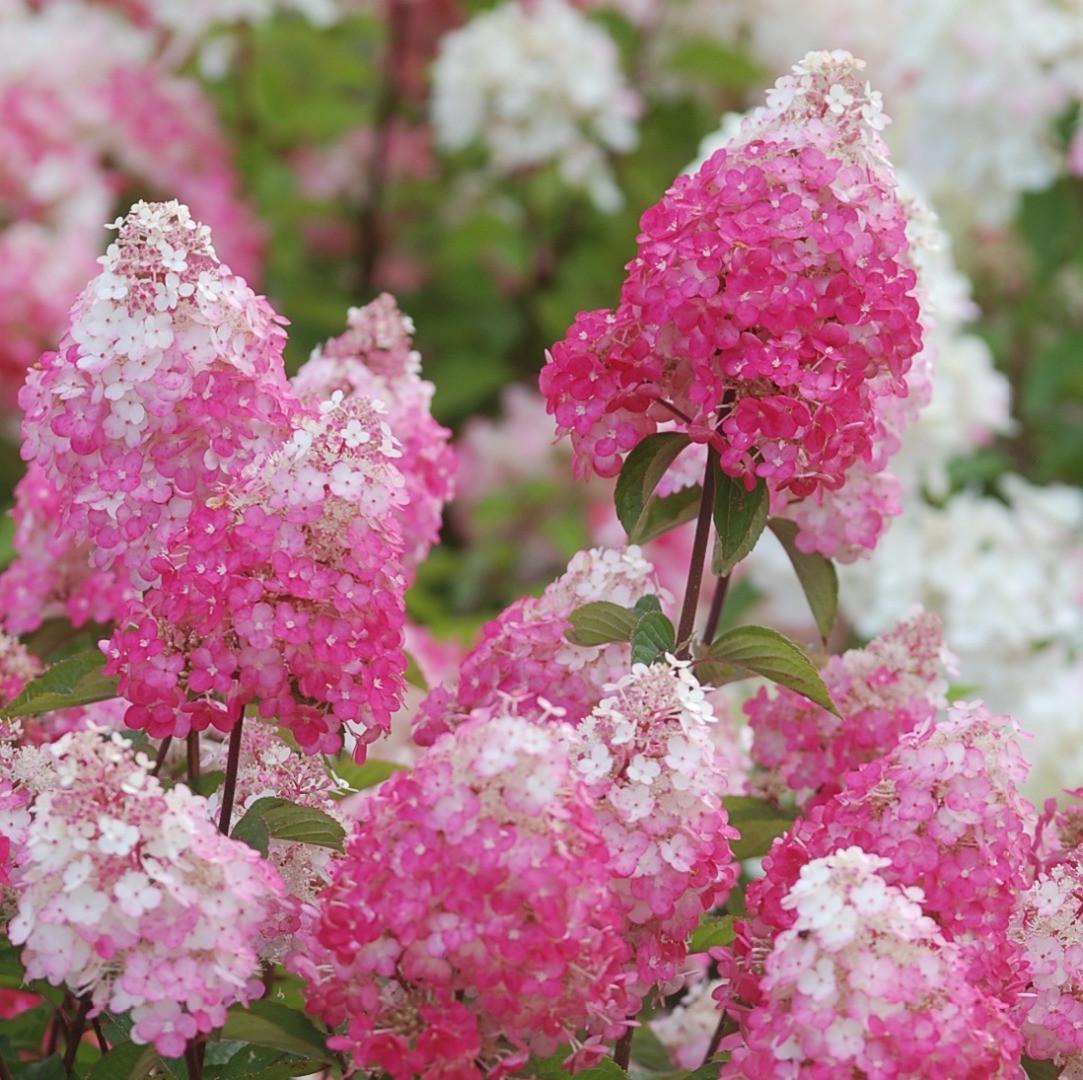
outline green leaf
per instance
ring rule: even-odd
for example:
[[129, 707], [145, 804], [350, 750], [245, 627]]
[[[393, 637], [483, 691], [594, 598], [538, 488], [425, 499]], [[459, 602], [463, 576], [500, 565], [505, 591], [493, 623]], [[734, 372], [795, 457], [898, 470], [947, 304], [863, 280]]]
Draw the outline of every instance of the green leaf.
[[702, 917], [699, 925], [690, 938], [689, 947], [690, 952], [704, 952], [713, 947], [723, 947], [730, 944], [734, 939], [734, 916], [730, 914], [719, 916], [708, 913]]
[[222, 1033], [222, 1037], [276, 1049], [329, 1063], [333, 1059], [325, 1044], [325, 1037], [304, 1014], [271, 1001], [256, 1001], [246, 1008], [236, 1007], [230, 1009]]
[[298, 805], [282, 798], [265, 797], [256, 800], [239, 821], [232, 834], [234, 838], [241, 839], [260, 850], [257, 845], [262, 842], [263, 834], [258, 825], [252, 823], [259, 819], [268, 837], [341, 850], [345, 837], [345, 830], [333, 817], [322, 811]]
[[42, 674], [24, 687], [23, 691], [0, 712], [0, 716], [9, 717], [35, 716], [57, 709], [110, 699], [117, 696], [117, 679], [102, 673], [105, 660], [99, 649], [89, 649], [58, 661]]
[[767, 522], [768, 496], [766, 485], [761, 477], [750, 492], [741, 479], [731, 477], [720, 469], [715, 463], [715, 480], [716, 490], [713, 514], [716, 532], [716, 538], [711, 570], [718, 576], [728, 576], [737, 564], [753, 550]]
[[1036, 1060], [1023, 1056], [1022, 1065], [1029, 1080], [1055, 1080], [1060, 1074], [1060, 1070], [1053, 1060]]
[[640, 618], [633, 631], [631, 638], [633, 663], [652, 664], [668, 652], [673, 653], [676, 648], [676, 633], [672, 623], [661, 611], [650, 611]]
[[269, 854], [270, 833], [263, 815], [253, 807], [242, 816], [234, 825], [230, 834], [232, 838], [244, 842], [265, 857]]
[[630, 543], [640, 543], [645, 539], [644, 530], [648, 523], [648, 505], [658, 484], [671, 464], [691, 441], [687, 435], [675, 431], [648, 435], [629, 454], [621, 470], [615, 489], [615, 502], [617, 515], [627, 534]]
[[976, 696], [980, 696], [980, 688], [977, 684], [967, 683], [949, 685], [945, 695], [947, 702], [952, 703], [968, 700]]
[[771, 518], [768, 524], [786, 552], [800, 582], [822, 638], [826, 641], [829, 636], [837, 614], [838, 602], [838, 581], [836, 569], [831, 560], [818, 553], [805, 553], [796, 546], [797, 525], [787, 519]]
[[740, 838], [732, 842], [731, 847], [735, 858], [744, 859], [762, 856], [768, 851], [774, 839], [787, 831], [793, 824], [793, 817], [765, 800], [750, 796], [728, 796], [722, 799], [731, 825], [741, 832]]
[[363, 790], [377, 785], [398, 771], [408, 771], [407, 767], [398, 763], [380, 759], [368, 758], [360, 765], [348, 754], [337, 755], [331, 765], [332, 772], [347, 783], [355, 791]]
[[1029, 1080], [1055, 1080], [1060, 1074], [1060, 1070], [1053, 1060], [1036, 1060], [1023, 1056], [1022, 1065]]
[[700, 655], [707, 661], [701, 665], [702, 681], [716, 685], [755, 676], [761, 676], [803, 695], [836, 715], [837, 710], [819, 673], [807, 655], [795, 642], [769, 627], [750, 625], [735, 628], [720, 635]]
[[665, 1072], [671, 1070], [673, 1063], [667, 1051], [651, 1027], [644, 1023], [633, 1032], [631, 1052], [631, 1059], [638, 1065], [653, 1072]]
[[139, 1045], [127, 1042], [112, 1047], [88, 1072], [86, 1080], [142, 1080], [149, 1075], [159, 1060], [158, 1055], [153, 1046]]
[[644, 544], [676, 527], [694, 519], [697, 515], [702, 495], [702, 485], [696, 484], [684, 488], [665, 496], [654, 495], [649, 499], [635, 534], [635, 543]]
[[633, 607], [633, 611], [644, 614], [654, 611], [660, 612], [662, 609], [660, 600], [658, 596], [654, 594], [647, 594], [636, 601]]
[[62, 1059], [59, 1054], [54, 1054], [43, 1060], [24, 1064], [13, 1071], [13, 1075], [19, 1080], [67, 1080], [68, 1075], [63, 1065]]
[[213, 793], [223, 783], [226, 774], [220, 770], [213, 770], [202, 774], [192, 782], [191, 786], [193, 791], [202, 796], [206, 797]]
[[640, 613], [607, 601], [598, 601], [585, 604], [574, 610], [569, 617], [571, 627], [564, 635], [570, 643], [585, 646], [595, 646], [617, 641], [629, 641], [640, 618]]
[[627, 1080], [627, 1073], [611, 1058], [605, 1058], [596, 1065], [575, 1074], [577, 1080]]
[[424, 692], [429, 691], [429, 686], [417, 660], [409, 651], [405, 652], [407, 663], [405, 674], [405, 678], [408, 683]]

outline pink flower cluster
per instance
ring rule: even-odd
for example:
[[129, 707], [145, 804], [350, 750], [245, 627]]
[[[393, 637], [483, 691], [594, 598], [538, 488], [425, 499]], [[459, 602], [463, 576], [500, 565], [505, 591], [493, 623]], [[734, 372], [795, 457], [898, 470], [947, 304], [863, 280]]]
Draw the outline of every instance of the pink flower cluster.
[[146, 758], [134, 759], [125, 740], [91, 731], [69, 735], [48, 747], [52, 768], [49, 786], [34, 800], [24, 844], [18, 849], [13, 875], [18, 891], [18, 910], [9, 927], [10, 940], [21, 947], [28, 979], [42, 978], [90, 997], [95, 1009], [131, 1014], [133, 1042], [151, 1043], [165, 1056], [179, 1056], [187, 1040], [223, 1025], [227, 1007], [262, 994], [257, 947], [260, 930], [280, 898], [283, 887], [274, 869], [247, 845], [221, 835], [208, 818], [206, 802], [181, 784], [165, 791], [148, 771]]
[[966, 959], [922, 910], [922, 890], [892, 885], [883, 873], [891, 861], [850, 846], [806, 863], [782, 901], [791, 925], [776, 936], [764, 961], [760, 1002], [746, 1017], [740, 1041], [720, 1075], [748, 1080], [784, 1080], [791, 1077], [827, 1078], [857, 1075], [884, 1080], [895, 1077], [950, 1076], [968, 1080], [1015, 1077], [1022, 1043], [1000, 1002], [981, 993], [967, 980]]
[[72, 0], [62, 4], [6, 3], [0, 13], [0, 34], [7, 47], [0, 68], [0, 271], [0, 406], [10, 410], [26, 369], [62, 332], [65, 316], [101, 250], [99, 226], [126, 190], [154, 191], [181, 198], [215, 229], [223, 254], [239, 273], [255, 279], [262, 255], [262, 234], [254, 215], [239, 193], [238, 178], [210, 101], [193, 78], [173, 74], [156, 56], [156, 35], [101, 5]]
[[430, 412], [434, 386], [421, 378], [421, 358], [413, 344], [414, 323], [400, 311], [393, 297], [385, 293], [364, 307], [349, 309], [347, 331], [315, 351], [293, 380], [294, 389], [305, 402], [320, 402], [341, 391], [346, 396], [382, 401], [387, 411], [387, 420], [400, 445], [402, 456], [399, 464], [405, 483], [407, 500], [399, 509], [403, 534], [408, 543], [403, 565], [411, 575], [439, 537], [443, 508], [453, 495], [456, 464], [454, 453], [449, 444], [450, 432], [435, 421]]
[[1019, 996], [1016, 1013], [1026, 1041], [1026, 1053], [1035, 1060], [1053, 1059], [1061, 1066], [1075, 1066], [1061, 1075], [1075, 1076], [1083, 1066], [1083, 928], [1079, 919], [1083, 904], [1083, 872], [1077, 862], [1060, 864], [1040, 877], [1020, 898], [1011, 926], [1011, 937], [1022, 949], [1030, 981], [1026, 991]]
[[593, 549], [577, 553], [569, 563], [566, 572], [549, 586], [541, 597], [523, 597], [482, 628], [480, 640], [461, 663], [457, 687], [435, 687], [420, 707], [415, 722], [415, 741], [427, 746], [475, 709], [502, 701], [511, 707], [551, 709], [554, 716], [573, 723], [584, 717], [603, 696], [604, 688], [628, 671], [631, 649], [622, 642], [590, 650], [569, 644], [564, 635], [569, 628], [568, 614], [585, 603], [603, 600], [630, 607], [643, 596], [659, 592], [650, 566], [637, 546], [620, 549]]
[[602, 1039], [618, 1036], [638, 1002], [622, 984], [630, 950], [623, 939], [621, 907], [608, 887], [607, 851], [595, 828], [589, 800], [565, 752], [562, 728], [500, 714], [475, 718], [444, 737], [424, 755], [412, 773], [397, 773], [360, 805], [358, 823], [301, 937], [301, 948], [286, 962], [306, 979], [308, 1008], [328, 1023], [347, 1027], [328, 1044], [351, 1053], [357, 1067], [381, 1070], [397, 1080], [423, 1076], [459, 1080], [504, 1078], [525, 1064], [530, 1053], [549, 1054], [570, 1040], [576, 1063], [590, 1062], [607, 1052]]
[[120, 673], [120, 693], [132, 703], [125, 722], [158, 738], [211, 727], [229, 731], [246, 703], [258, 700], [260, 714], [290, 728], [304, 751], [332, 753], [341, 747], [343, 725], [358, 739], [356, 755], [384, 729], [401, 700], [404, 673], [402, 543], [394, 509], [405, 500], [404, 482], [396, 464], [400, 455], [379, 402], [337, 395], [314, 416], [298, 416], [291, 440], [256, 459], [241, 478], [192, 512], [186, 525], [151, 564], [160, 581], [131, 606], [127, 624], [116, 629], [109, 647], [109, 670]]
[[554, 346], [539, 383], [561, 432], [570, 433], [580, 470], [615, 475], [625, 454], [662, 422], [674, 422], [698, 441], [715, 444], [724, 470], [733, 476], [764, 477], [772, 489], [798, 498], [841, 487], [852, 467], [874, 458], [879, 396], [906, 396], [906, 374], [922, 340], [903, 209], [878, 131], [885, 123], [878, 97], [860, 77], [861, 64], [845, 53], [812, 53], [770, 92], [767, 106], [748, 117], [734, 142], [714, 154], [694, 176], [682, 176], [642, 218], [638, 254], [630, 264], [617, 310], [582, 312], [563, 341]]
[[57, 526], [60, 515], [60, 494], [37, 462], [32, 462], [15, 488], [15, 524], [14, 547], [18, 555], [0, 575], [0, 620], [10, 633], [26, 633], [35, 630], [48, 618], [66, 617], [76, 629], [89, 621], [107, 623], [122, 617], [126, 604], [134, 594], [114, 569], [101, 569], [90, 566], [90, 545], [76, 540], [69, 530]]
[[822, 802], [834, 795], [848, 772], [889, 752], [905, 733], [934, 718], [946, 702], [946, 672], [952, 662], [943, 640], [940, 619], [932, 613], [919, 613], [864, 647], [831, 657], [821, 673], [841, 718], [787, 688], [762, 689], [743, 705], [753, 733], [752, 760], [768, 773], [767, 786], [776, 788], [780, 779], [786, 787]]
[[922, 889], [922, 908], [967, 955], [972, 982], [1010, 998], [1018, 961], [1006, 936], [1017, 894], [1028, 887], [1033, 809], [1018, 792], [1027, 770], [1010, 721], [992, 716], [980, 705], [956, 704], [939, 724], [928, 722], [902, 736], [890, 753], [848, 774], [837, 796], [815, 807], [771, 851], [765, 862], [766, 876], [748, 887], [748, 907], [753, 916], [753, 937], [765, 926], [788, 929], [793, 920], [782, 902], [805, 862], [851, 845], [888, 860], [881, 872], [890, 884]]
[[598, 826], [609, 851], [609, 864], [616, 890], [626, 910], [637, 963], [636, 991], [644, 995], [659, 984], [671, 991], [679, 984], [689, 937], [705, 911], [724, 902], [738, 875], [729, 844], [738, 834], [729, 824], [720, 799], [728, 790], [727, 776], [710, 730], [716, 719], [704, 692], [684, 662], [669, 660], [650, 666], [636, 665], [577, 727], [573, 761], [594, 800]]
[[284, 320], [215, 257], [208, 230], [176, 203], [138, 205], [118, 224], [119, 236], [77, 304], [59, 352], [44, 355], [24, 386], [24, 456], [32, 463], [16, 508], [18, 557], [0, 581], [12, 629], [29, 630], [47, 613], [66, 612], [77, 625], [89, 618], [118, 623], [109, 647], [109, 671], [120, 675], [120, 692], [131, 704], [125, 722], [160, 737], [214, 728], [230, 730], [244, 705], [258, 700], [261, 714], [289, 726], [306, 752], [335, 751], [346, 726], [362, 754], [402, 701], [405, 573], [435, 540], [455, 468], [446, 433], [429, 414], [432, 386], [421, 380], [409, 322], [388, 295], [351, 314], [351, 329], [315, 356], [292, 387], [283, 368]]
[[26, 647], [16, 638], [0, 632], [0, 705], [6, 704], [17, 697], [27, 683], [41, 673], [42, 667], [40, 660], [27, 651]]
[[139, 203], [115, 225], [119, 234], [102, 261], [103, 271], [87, 286], [72, 312], [72, 322], [57, 351], [45, 354], [30, 372], [19, 399], [24, 412], [22, 454], [58, 494], [58, 530], [89, 546], [90, 564], [101, 571], [120, 565], [136, 587], [154, 580], [148, 562], [220, 479], [237, 476], [256, 447], [285, 428], [290, 393], [280, 356], [286, 335], [270, 306], [216, 259], [208, 228], [193, 221], [186, 207], [176, 202], [160, 204]]

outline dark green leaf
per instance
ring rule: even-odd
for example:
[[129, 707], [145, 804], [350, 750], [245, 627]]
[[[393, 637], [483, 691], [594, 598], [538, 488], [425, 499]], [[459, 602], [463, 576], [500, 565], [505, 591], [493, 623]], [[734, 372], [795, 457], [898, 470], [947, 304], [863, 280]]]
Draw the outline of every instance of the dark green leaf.
[[641, 614], [646, 614], [653, 611], [662, 611], [660, 599], [656, 594], [647, 594], [639, 599], [633, 606], [633, 610]]
[[224, 780], [225, 774], [222, 770], [213, 770], [202, 774], [192, 782], [191, 786], [193, 791], [202, 796], [208, 796], [214, 792], [221, 784]]
[[787, 831], [793, 825], [793, 817], [765, 800], [750, 796], [727, 796], [723, 800], [731, 825], [740, 831], [741, 837], [730, 845], [736, 859], [744, 859], [762, 856], [768, 851], [773, 840]]
[[1053, 1060], [1036, 1060], [1026, 1057], [1022, 1058], [1022, 1065], [1029, 1080], [1055, 1080], [1060, 1074], [1060, 1070]]
[[697, 515], [702, 495], [702, 485], [696, 484], [684, 488], [665, 496], [654, 495], [648, 501], [636, 531], [635, 543], [644, 544], [676, 527], [694, 519]]
[[270, 833], [262, 813], [253, 807], [244, 814], [234, 825], [230, 834], [232, 838], [244, 842], [266, 858], [269, 849]]
[[117, 697], [117, 679], [112, 676], [106, 676], [101, 672], [106, 660], [98, 649], [90, 649], [60, 660], [26, 686], [21, 693], [0, 712], [0, 716], [11, 717], [34, 716], [61, 708], [91, 703]]
[[43, 1060], [27, 1063], [12, 1069], [13, 1076], [19, 1080], [67, 1080], [67, 1074], [60, 1055], [54, 1054]]
[[836, 618], [838, 603], [838, 581], [836, 569], [831, 560], [818, 553], [804, 553], [796, 545], [797, 525], [786, 519], [772, 518], [768, 524], [784, 548], [800, 582], [821, 635], [826, 642]]
[[631, 1056], [632, 1061], [646, 1069], [656, 1072], [664, 1072], [672, 1069], [672, 1061], [667, 1051], [650, 1026], [644, 1023], [634, 1030], [632, 1041]]
[[723, 472], [716, 464], [715, 471], [716, 490], [713, 514], [716, 532], [716, 539], [711, 569], [717, 576], [728, 576], [735, 566], [753, 550], [767, 522], [768, 496], [766, 485], [760, 478], [750, 492], [741, 479], [734, 478]]
[[722, 634], [700, 655], [707, 660], [696, 669], [704, 682], [716, 685], [754, 676], [761, 676], [801, 694], [837, 715], [837, 710], [820, 675], [805, 652], [793, 641], [774, 630], [761, 626], [749, 625], [735, 628]]
[[595, 646], [617, 641], [629, 641], [640, 618], [639, 613], [607, 601], [599, 601], [585, 604], [574, 610], [569, 617], [571, 627], [565, 634], [566, 639], [574, 644], [585, 646]]
[[734, 939], [734, 916], [729, 914], [720, 916], [711, 914], [707, 914], [702, 917], [699, 925], [690, 938], [689, 952], [704, 952], [711, 948], [729, 945]]
[[407, 771], [407, 767], [395, 762], [367, 757], [364, 763], [358, 764], [349, 755], [343, 754], [335, 758], [331, 766], [333, 773], [344, 781], [355, 791], [363, 790], [379, 784], [398, 771]]
[[617, 515], [632, 544], [644, 541], [643, 529], [647, 524], [648, 505], [658, 484], [669, 467], [690, 441], [689, 436], [676, 432], [665, 432], [647, 436], [629, 454], [621, 470], [615, 489], [615, 502]]
[[158, 1062], [159, 1058], [153, 1046], [139, 1045], [127, 1042], [112, 1047], [90, 1070], [87, 1075], [87, 1080], [142, 1080], [147, 1077]]
[[676, 647], [676, 632], [670, 620], [660, 611], [651, 611], [641, 617], [632, 633], [632, 663], [652, 664], [668, 652], [673, 653]]
[[276, 1049], [325, 1062], [331, 1062], [331, 1054], [326, 1049], [324, 1036], [304, 1014], [271, 1001], [255, 1001], [247, 1008], [235, 1007], [230, 1009], [222, 1033], [223, 1037]]
[[[341, 850], [345, 835], [344, 829], [333, 817], [322, 811], [298, 805], [287, 800], [274, 797], [263, 797], [251, 805], [234, 829], [232, 835], [258, 848], [263, 835], [258, 826], [247, 824], [251, 820], [260, 820], [269, 838], [273, 838]], [[251, 838], [247, 833], [251, 829]]]

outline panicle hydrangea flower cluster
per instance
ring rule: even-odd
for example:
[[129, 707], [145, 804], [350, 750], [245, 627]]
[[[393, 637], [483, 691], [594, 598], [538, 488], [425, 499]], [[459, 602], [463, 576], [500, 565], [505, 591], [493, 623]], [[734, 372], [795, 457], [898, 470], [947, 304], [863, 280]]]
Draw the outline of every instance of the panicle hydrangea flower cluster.
[[1083, 33], [1077, 4], [1052, 0], [906, 0], [901, 4], [882, 0], [818, 0], [814, 5], [792, 0], [757, 1], [732, 5], [733, 15], [743, 16], [751, 50], [775, 70], [784, 71], [794, 56], [812, 48], [844, 47], [867, 59], [874, 80], [891, 104], [895, 121], [889, 139], [899, 161], [960, 226], [1001, 227], [1009, 221], [1021, 192], [1046, 188], [1064, 167], [1064, 150], [1056, 137], [1056, 120], [1070, 104], [1083, 98]]
[[381, 403], [336, 394], [314, 415], [298, 415], [290, 441], [256, 459], [241, 476], [193, 511], [185, 527], [150, 565], [161, 581], [132, 606], [127, 624], [117, 628], [110, 643], [107, 670], [120, 673], [119, 692], [132, 703], [125, 722], [158, 738], [211, 727], [230, 731], [245, 704], [258, 700], [260, 714], [290, 728], [304, 752], [334, 752], [341, 746], [343, 725], [357, 740], [355, 754], [363, 760], [365, 745], [386, 729], [401, 699], [405, 659], [402, 651], [405, 583], [399, 567], [403, 543], [396, 516], [405, 496], [397, 446]]
[[385, 293], [364, 307], [349, 309], [347, 331], [318, 348], [293, 379], [294, 390], [305, 402], [325, 401], [338, 390], [346, 396], [382, 401], [387, 411], [387, 421], [401, 447], [400, 469], [404, 477], [407, 500], [399, 509], [403, 535], [409, 544], [404, 563], [411, 574], [438, 538], [444, 505], [454, 493], [455, 455], [448, 442], [451, 432], [436, 422], [431, 413], [434, 384], [421, 378], [421, 356], [413, 346], [414, 322], [400, 311], [393, 297]]
[[627, 152], [635, 147], [639, 99], [620, 72], [618, 47], [601, 26], [589, 20], [563, 0], [533, 0], [529, 4], [506, 2], [475, 16], [468, 24], [441, 37], [433, 72], [432, 120], [438, 143], [454, 151], [481, 140], [488, 152], [492, 169], [501, 174], [554, 162], [568, 184], [586, 189], [599, 209], [616, 210], [623, 200], [607, 164], [607, 154]]
[[983, 994], [967, 980], [966, 959], [922, 910], [922, 890], [895, 886], [883, 874], [890, 861], [850, 846], [806, 864], [782, 901], [792, 924], [776, 937], [764, 962], [761, 1002], [746, 1016], [739, 1044], [720, 1075], [755, 1080], [853, 1075], [881, 1078], [942, 1075], [977, 1080], [1016, 1076], [1021, 1042], [1000, 1002]]
[[41, 465], [33, 461], [15, 488], [14, 529], [13, 545], [17, 555], [0, 576], [0, 619], [10, 633], [28, 633], [38, 628], [48, 618], [65, 617], [76, 629], [91, 621], [104, 624], [121, 618], [135, 592], [114, 569], [101, 569], [90, 566], [90, 545], [76, 539], [71, 530], [59, 525], [61, 496]]
[[617, 311], [585, 311], [552, 351], [540, 382], [561, 433], [571, 433], [580, 471], [614, 475], [623, 457], [645, 434], [676, 418], [695, 440], [716, 445], [724, 471], [735, 476], [764, 476], [771, 488], [797, 498], [842, 485], [851, 466], [873, 458], [879, 395], [906, 396], [906, 374], [921, 345], [915, 275], [908, 250], [905, 214], [878, 130], [885, 124], [878, 97], [860, 77], [861, 64], [845, 53], [813, 53], [775, 86], [766, 107], [749, 115], [735, 141], [712, 156], [694, 176], [682, 176], [642, 218], [638, 255], [630, 264]]
[[821, 802], [837, 793], [848, 772], [891, 751], [902, 735], [933, 719], [946, 704], [947, 674], [953, 661], [943, 641], [939, 617], [923, 611], [867, 645], [830, 658], [821, 673], [840, 715], [834, 714], [786, 687], [762, 688], [744, 706], [753, 733], [752, 756], [755, 763], [767, 772], [766, 785], [774, 789], [780, 781], [787, 787]]
[[1029, 982], [1026, 990], [1020, 994], [1015, 1013], [1024, 1034], [1027, 1055], [1036, 1060], [1052, 1059], [1062, 1067], [1070, 1063], [1077, 1069], [1083, 1064], [1083, 928], [1079, 919], [1083, 908], [1083, 873], [1078, 862], [1064, 862], [1039, 877], [1021, 897], [1011, 925], [1010, 936], [1021, 947]]
[[438, 1075], [461, 1080], [504, 1077], [526, 1063], [529, 1053], [552, 1054], [561, 1043], [573, 1041], [575, 1061], [588, 1063], [607, 1052], [601, 1039], [619, 1035], [638, 1002], [623, 986], [630, 951], [622, 936], [622, 908], [608, 886], [607, 848], [595, 829], [590, 802], [564, 750], [568, 733], [518, 717], [480, 714], [435, 744], [411, 773], [397, 773], [358, 806], [359, 817], [343, 857], [334, 862], [331, 885], [320, 894], [289, 965], [307, 980], [307, 1008], [333, 1026], [346, 1022], [346, 1032], [328, 1040], [333, 1048], [350, 1051], [358, 1067], [383, 1070], [396, 1080]]
[[427, 745], [477, 708], [488, 708], [501, 699], [513, 710], [520, 706], [532, 712], [540, 706], [549, 715], [573, 723], [585, 716], [604, 695], [605, 688], [627, 672], [631, 652], [626, 642], [588, 649], [570, 644], [565, 637], [571, 612], [585, 603], [604, 600], [630, 607], [644, 595], [658, 592], [651, 566], [636, 545], [621, 549], [595, 548], [575, 554], [563, 575], [549, 585], [541, 597], [522, 597], [482, 628], [479, 641], [461, 663], [456, 686], [436, 686], [422, 704], [415, 719], [414, 738], [421, 745]]
[[174, 74], [158, 59], [156, 34], [104, 5], [71, 0], [40, 4], [9, 0], [0, 8], [0, 35], [6, 44], [0, 68], [0, 273], [0, 405], [11, 410], [26, 368], [61, 335], [70, 305], [91, 273], [101, 249], [100, 223], [108, 217], [119, 191], [128, 185], [176, 194], [215, 229], [221, 251], [237, 272], [255, 277], [262, 252], [261, 234], [252, 211], [239, 195], [237, 177], [208, 99], [194, 80]]
[[883, 632], [919, 604], [938, 612], [943, 619], [945, 636], [958, 658], [960, 682], [977, 687], [991, 708], [1011, 714], [1031, 736], [1027, 754], [1033, 766], [1031, 785], [1042, 796], [1080, 782], [1076, 719], [1083, 671], [1079, 661], [1083, 640], [1083, 492], [1063, 485], [1037, 486], [1010, 475], [999, 482], [1000, 497], [969, 491], [957, 492], [941, 507], [914, 501], [886, 535], [871, 558], [840, 569], [840, 609], [864, 637]]
[[261, 442], [285, 429], [291, 395], [282, 364], [283, 328], [269, 305], [216, 259], [208, 228], [194, 222], [185, 206], [176, 202], [138, 205], [116, 223], [118, 237], [102, 260], [103, 271], [88, 285], [73, 309], [71, 326], [56, 352], [46, 353], [30, 371], [19, 401], [24, 410], [22, 455], [59, 494], [60, 528], [89, 547], [91, 565], [103, 571], [120, 564], [136, 585], [154, 580], [148, 563], [220, 477], [236, 477]]
[[134, 759], [127, 741], [91, 731], [66, 736], [46, 749], [53, 770], [47, 788], [34, 799], [25, 840], [18, 850], [13, 875], [18, 891], [18, 910], [9, 927], [10, 940], [21, 947], [28, 979], [42, 978], [90, 997], [94, 1009], [131, 1014], [133, 1042], [151, 1043], [166, 1057], [180, 1056], [187, 1040], [223, 1025], [228, 1006], [262, 994], [257, 947], [259, 932], [283, 891], [275, 870], [252, 849], [219, 833], [208, 817], [206, 802], [182, 784], [165, 791], [148, 771], [146, 758]]
[[689, 937], [705, 911], [723, 903], [739, 874], [728, 843], [739, 834], [730, 827], [721, 800], [728, 788], [722, 760], [710, 733], [716, 717], [706, 696], [685, 662], [669, 659], [650, 666], [636, 664], [578, 726], [572, 761], [594, 800], [599, 830], [609, 849], [614, 886], [627, 912], [637, 968], [636, 991], [644, 995], [658, 985], [671, 992], [678, 983]]
[[1018, 792], [1027, 770], [1012, 722], [991, 715], [982, 705], [957, 703], [938, 725], [930, 721], [905, 734], [888, 754], [848, 774], [838, 795], [814, 808], [772, 850], [765, 862], [766, 875], [748, 888], [748, 906], [755, 924], [786, 928], [792, 920], [780, 904], [805, 862], [852, 844], [889, 861], [881, 873], [889, 883], [923, 890], [922, 909], [966, 952], [973, 982], [1011, 998], [1017, 959], [1006, 937], [1016, 895], [1029, 885], [1033, 808]]

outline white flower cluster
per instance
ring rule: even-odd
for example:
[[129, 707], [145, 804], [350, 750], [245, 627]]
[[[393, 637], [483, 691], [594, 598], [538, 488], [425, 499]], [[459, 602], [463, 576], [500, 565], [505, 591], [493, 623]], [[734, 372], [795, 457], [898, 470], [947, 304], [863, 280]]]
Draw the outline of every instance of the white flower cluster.
[[753, 51], [777, 71], [785, 71], [794, 57], [816, 48], [846, 48], [867, 59], [870, 79], [881, 89], [895, 121], [888, 135], [895, 157], [942, 209], [961, 222], [995, 226], [1007, 222], [1020, 192], [1044, 188], [1061, 168], [1063, 155], [1055, 145], [1054, 120], [1067, 105], [1083, 96], [1083, 16], [1077, 3], [1057, 0], [893, 0], [757, 0], [743, 4]]
[[941, 614], [946, 640], [959, 658], [959, 681], [976, 688], [995, 710], [1009, 712], [1036, 737], [1026, 748], [1034, 767], [1033, 789], [1046, 791], [1078, 782], [1079, 747], [1065, 757], [1065, 741], [1077, 744], [1080, 712], [1078, 687], [1083, 679], [1075, 658], [1083, 644], [1083, 493], [1066, 487], [1036, 487], [1015, 476], [1001, 481], [1004, 500], [961, 491], [940, 508], [916, 500], [886, 534], [869, 560], [841, 568], [841, 609], [862, 635], [871, 637], [886, 630], [918, 604]]
[[539, 0], [530, 4], [507, 2], [478, 16], [443, 38], [433, 72], [432, 118], [439, 143], [450, 150], [461, 149], [479, 140], [486, 146], [493, 170], [502, 174], [550, 163], [556, 164], [567, 183], [586, 189], [600, 209], [618, 208], [622, 197], [611, 175], [605, 155], [630, 151], [637, 141], [635, 124], [640, 102], [621, 74], [617, 47], [605, 31], [563, 0]]

